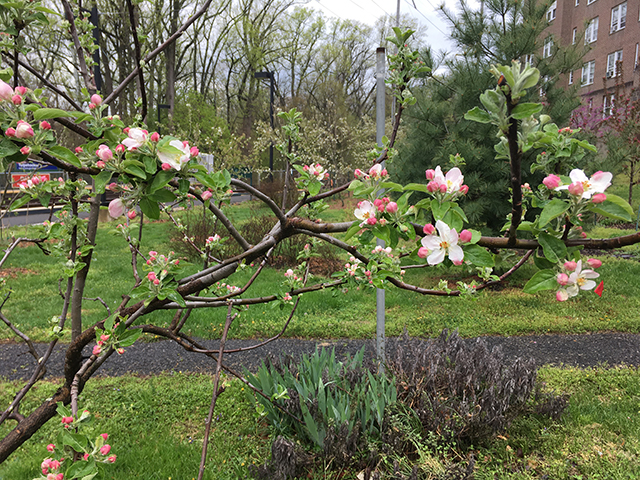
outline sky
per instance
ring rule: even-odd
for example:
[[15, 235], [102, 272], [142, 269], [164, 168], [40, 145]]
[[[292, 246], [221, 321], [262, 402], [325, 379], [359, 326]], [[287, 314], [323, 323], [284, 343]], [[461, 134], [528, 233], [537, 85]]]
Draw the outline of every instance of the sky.
[[[427, 28], [426, 41], [435, 51], [444, 50], [453, 51], [455, 46], [448, 40], [449, 30], [447, 24], [440, 15], [438, 8], [443, 2], [448, 9], [455, 10], [457, 5], [457, 0], [418, 0], [400, 0], [400, 8], [401, 14], [408, 14], [415, 18], [420, 24]], [[395, 16], [397, 9], [397, 0], [311, 0], [306, 6], [321, 11], [328, 17], [336, 17], [355, 20], [371, 25], [381, 16], [387, 14]], [[469, 4], [473, 5], [473, 0]]]

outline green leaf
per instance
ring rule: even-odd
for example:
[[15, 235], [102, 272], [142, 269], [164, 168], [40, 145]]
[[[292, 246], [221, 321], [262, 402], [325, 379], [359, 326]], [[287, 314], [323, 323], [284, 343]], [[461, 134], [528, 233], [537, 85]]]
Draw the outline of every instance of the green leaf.
[[542, 105], [538, 103], [523, 103], [517, 105], [512, 111], [511, 116], [518, 120], [522, 120], [527, 118], [541, 111], [542, 109]]
[[75, 113], [70, 112], [55, 108], [40, 108], [34, 112], [34, 120], [39, 121], [56, 118], [65, 117], [75, 117]]
[[138, 166], [134, 165], [129, 165], [124, 168], [125, 172], [140, 178], [146, 180], [147, 176], [144, 170]]
[[388, 182], [381, 182], [379, 186], [389, 191], [396, 191], [400, 192], [403, 191], [403, 186], [397, 183], [393, 182], [386, 181]]
[[46, 150], [51, 154], [56, 157], [69, 163], [77, 167], [81, 167], [82, 165], [80, 161], [74, 153], [70, 150], [64, 147], [60, 146], [54, 146]]
[[474, 108], [465, 113], [464, 117], [466, 120], [473, 121], [484, 124], [491, 123], [491, 117], [489, 113], [483, 110], [478, 107], [474, 107]]
[[543, 248], [544, 255], [550, 262], [557, 263], [563, 260], [567, 254], [566, 246], [562, 240], [545, 232], [541, 232], [538, 237], [538, 241]]
[[184, 178], [180, 178], [178, 181], [179, 187], [179, 192], [183, 194], [186, 194], [189, 190], [190, 184], [189, 180]]
[[154, 177], [153, 181], [149, 188], [149, 192], [152, 193], [162, 188], [168, 184], [174, 177], [174, 173], [170, 171], [159, 171]]
[[405, 184], [404, 190], [417, 191], [424, 193], [428, 193], [427, 186], [423, 184], [414, 183], [410, 183], [406, 185]]
[[95, 184], [95, 190], [97, 194], [101, 194], [105, 192], [106, 185], [110, 182], [113, 172], [107, 170], [103, 170], [98, 174], [93, 177]]
[[556, 271], [549, 269], [537, 271], [532, 278], [528, 281], [523, 290], [526, 293], [532, 294], [540, 291], [547, 290], [552, 290], [558, 287], [556, 276]]
[[494, 256], [488, 251], [486, 249], [475, 244], [467, 245], [463, 246], [464, 254], [464, 261], [470, 261], [473, 265], [481, 267], [492, 267], [495, 265]]
[[150, 174], [154, 174], [156, 172], [157, 168], [157, 163], [155, 158], [149, 156], [145, 156], [143, 159], [145, 170], [146, 172]]
[[316, 180], [310, 182], [308, 186], [308, 190], [310, 195], [313, 196], [317, 195], [320, 191], [322, 187], [322, 183]]
[[588, 208], [592, 212], [611, 218], [618, 220], [629, 222], [633, 221], [634, 213], [631, 207], [625, 200], [618, 196], [607, 193], [606, 195], [606, 199], [603, 203], [597, 204], [589, 203]]
[[150, 199], [157, 202], [166, 203], [174, 201], [176, 197], [174, 193], [166, 189], [161, 189], [154, 192], [153, 194], [149, 195]]
[[451, 203], [449, 202], [444, 202], [441, 205], [437, 199], [433, 199], [431, 203], [431, 209], [433, 217], [435, 221], [443, 219], [446, 214], [449, 210]]
[[51, 194], [49, 193], [45, 193], [47, 194], [40, 194], [38, 198], [40, 202], [43, 207], [47, 207], [51, 198]]
[[554, 198], [545, 206], [540, 215], [539, 220], [539, 228], [542, 229], [546, 225], [552, 220], [559, 217], [565, 213], [570, 206], [570, 204], [558, 198]]
[[64, 446], [70, 446], [74, 450], [78, 452], [86, 452], [87, 441], [86, 437], [80, 434], [76, 434], [68, 432], [64, 432], [62, 438]]
[[160, 211], [159, 206], [157, 201], [153, 201], [148, 197], [144, 197], [140, 200], [139, 205], [142, 211], [148, 218], [157, 220], [160, 216]]
[[538, 256], [539, 255], [535, 255], [533, 256], [534, 260], [534, 263], [539, 270], [549, 269], [553, 269], [555, 265], [555, 264], [546, 259], [546, 258]]
[[16, 200], [11, 204], [10, 211], [13, 211], [19, 208], [28, 203], [31, 199], [32, 198], [28, 195], [23, 195], [23, 196]]
[[359, 231], [361, 230], [360, 224], [357, 221], [353, 223], [351, 227], [346, 231], [344, 239], [345, 242], [349, 240], [354, 235]]
[[10, 140], [3, 136], [0, 140], [0, 158], [7, 157], [16, 154], [20, 150], [17, 145]]
[[142, 333], [142, 329], [133, 329], [125, 331], [119, 338], [118, 343], [119, 347], [128, 347], [134, 344], [137, 339], [139, 338]]
[[87, 461], [78, 461], [72, 464], [69, 468], [65, 473], [65, 478], [73, 479], [82, 478], [95, 472], [98, 473], [94, 458], [91, 458]]

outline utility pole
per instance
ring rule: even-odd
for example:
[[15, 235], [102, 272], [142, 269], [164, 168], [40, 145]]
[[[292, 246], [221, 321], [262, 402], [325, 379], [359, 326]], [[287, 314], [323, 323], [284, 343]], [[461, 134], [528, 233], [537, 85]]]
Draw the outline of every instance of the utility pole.
[[[385, 133], [385, 70], [386, 56], [384, 47], [378, 47], [376, 54], [376, 90], [376, 136], [378, 147], [383, 145], [382, 139]], [[385, 351], [385, 289], [376, 288], [376, 347], [377, 359], [379, 363], [379, 372], [384, 373]], [[376, 244], [384, 248], [385, 244], [383, 240], [377, 239]], [[382, 168], [385, 166], [383, 161]]]

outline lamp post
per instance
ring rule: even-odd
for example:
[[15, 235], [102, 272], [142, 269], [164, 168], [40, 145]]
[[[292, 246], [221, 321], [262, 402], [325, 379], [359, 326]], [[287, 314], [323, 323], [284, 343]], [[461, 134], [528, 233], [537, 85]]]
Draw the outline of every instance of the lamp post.
[[[262, 72], [255, 72], [254, 77], [258, 79], [264, 78], [269, 79], [270, 83], [270, 123], [272, 130], [274, 127], [274, 113], [273, 109], [274, 99], [274, 77], [273, 72], [264, 71]], [[270, 150], [269, 165], [270, 172], [273, 172], [273, 142], [270, 146]]]

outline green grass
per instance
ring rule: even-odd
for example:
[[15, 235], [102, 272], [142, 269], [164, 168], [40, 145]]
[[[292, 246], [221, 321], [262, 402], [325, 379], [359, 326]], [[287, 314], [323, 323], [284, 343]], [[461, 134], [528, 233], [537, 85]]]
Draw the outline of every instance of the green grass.
[[[516, 421], [508, 430], [488, 444], [472, 449], [477, 459], [475, 478], [483, 479], [636, 479], [640, 477], [640, 370], [633, 368], [564, 369], [545, 367], [540, 372], [540, 379], [547, 383], [547, 389], [570, 394], [569, 406], [563, 417], [555, 422], [531, 414]], [[148, 378], [129, 377], [93, 379], [85, 389], [83, 406], [97, 415], [92, 434], [109, 433], [113, 451], [118, 457], [116, 464], [106, 469], [108, 479], [126, 479], [130, 478], [188, 480], [197, 476], [205, 419], [211, 395], [212, 376], [174, 373]], [[255, 410], [238, 381], [230, 381], [218, 404], [210, 444], [206, 479], [229, 479], [246, 478], [248, 464], [264, 462], [268, 457], [270, 449], [269, 431], [255, 416]], [[0, 480], [32, 480], [40, 462], [48, 455], [44, 447], [53, 440], [59, 423], [53, 419], [0, 467]], [[437, 450], [426, 449], [410, 463], [430, 468], [434, 474], [444, 468]], [[0, 403], [5, 404], [19, 387], [17, 382], [0, 382]], [[325, 476], [321, 465], [316, 465], [308, 478], [353, 478], [357, 472], [342, 477], [330, 472]], [[34, 393], [41, 397], [56, 391], [56, 381], [40, 383]], [[24, 413], [34, 407], [36, 402], [28, 400], [23, 409]], [[459, 452], [451, 458], [464, 458], [466, 452]], [[8, 425], [0, 428], [1, 436], [7, 432]], [[394, 458], [385, 458], [391, 465]], [[401, 460], [400, 465], [406, 466], [406, 460]]]
[[[640, 332], [640, 265], [635, 258], [640, 245], [622, 248], [621, 253], [634, 256], [632, 260], [609, 256], [601, 257], [605, 265], [598, 270], [606, 286], [601, 299], [592, 292], [585, 292], [565, 303], [555, 302], [553, 291], [531, 295], [521, 292], [524, 285], [536, 268], [527, 264], [499, 287], [501, 291], [483, 291], [470, 298], [423, 296], [391, 287], [386, 291], [386, 335], [400, 335], [405, 329], [412, 335], [436, 336], [443, 328], [458, 329], [463, 336], [539, 334], [544, 333], [581, 333], [599, 331]], [[61, 312], [62, 300], [58, 294], [60, 259], [43, 255], [36, 246], [17, 248], [7, 262], [4, 271], [14, 292], [2, 312], [34, 340], [47, 341], [47, 320]], [[371, 338], [375, 333], [375, 290], [366, 289], [361, 291], [319, 291], [304, 295], [286, 335], [292, 337], [317, 338]], [[122, 295], [133, 287], [129, 250], [122, 237], [111, 234], [114, 224], [100, 225], [97, 239], [98, 243], [84, 296], [91, 298], [99, 296], [112, 308], [120, 303]], [[264, 337], [280, 332], [290, 310], [273, 309], [269, 304], [252, 306], [241, 314], [232, 327], [230, 337], [241, 338]], [[186, 333], [205, 338], [218, 338], [227, 309], [196, 309], [185, 327]], [[435, 287], [440, 278], [446, 278], [453, 286], [458, 280], [469, 281], [473, 278], [460, 268], [452, 270], [428, 268], [407, 271], [406, 281], [425, 287]], [[244, 296], [255, 297], [285, 292], [283, 271], [267, 268]], [[141, 250], [169, 251], [169, 223], [146, 223]], [[106, 310], [98, 301], [84, 301], [83, 324], [88, 325], [104, 318]], [[173, 311], [151, 313], [147, 321], [163, 325], [170, 324]], [[592, 232], [592, 237], [611, 237], [621, 234], [620, 230], [598, 226]], [[228, 279], [227, 283], [243, 286], [252, 272], [240, 271]], [[244, 218], [256, 209], [242, 205], [232, 207], [230, 215]], [[0, 340], [14, 339], [12, 332], [3, 323], [0, 327]], [[14, 235], [29, 235], [28, 229], [21, 227]], [[331, 209], [331, 216], [345, 215], [344, 211]], [[185, 267], [184, 273], [196, 272], [196, 265]], [[62, 340], [68, 340], [68, 332]]]

